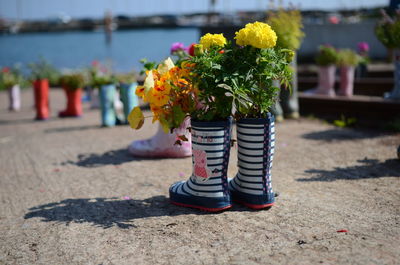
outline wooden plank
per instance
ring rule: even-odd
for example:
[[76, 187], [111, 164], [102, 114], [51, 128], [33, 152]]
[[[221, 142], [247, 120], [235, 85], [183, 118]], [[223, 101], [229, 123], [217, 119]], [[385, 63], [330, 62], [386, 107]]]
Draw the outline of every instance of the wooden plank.
[[[394, 81], [393, 78], [358, 78], [360, 79], [355, 79], [354, 84], [354, 95], [378, 96], [382, 97], [385, 92], [391, 91], [394, 85]], [[299, 77], [298, 80], [299, 86], [299, 90], [302, 91], [313, 88], [317, 87], [317, 83], [318, 81], [317, 77]], [[339, 88], [340, 79], [336, 77], [335, 84], [335, 91]]]
[[400, 118], [400, 101], [388, 100], [379, 97], [356, 95], [352, 97], [342, 97], [338, 96], [334, 97], [330, 97], [322, 95], [310, 95], [299, 92], [299, 98], [300, 110], [303, 115], [312, 114], [319, 117], [334, 118], [339, 118], [342, 114], [346, 117], [353, 117], [360, 121], [377, 122], [384, 122]]

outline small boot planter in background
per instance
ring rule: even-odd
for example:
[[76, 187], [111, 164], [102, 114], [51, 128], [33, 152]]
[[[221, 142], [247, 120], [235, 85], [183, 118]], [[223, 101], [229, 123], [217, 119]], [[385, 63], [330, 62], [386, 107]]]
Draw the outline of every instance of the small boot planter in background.
[[341, 66], [340, 69], [340, 86], [338, 91], [338, 95], [342, 96], [346, 96], [348, 97], [353, 95], [354, 84], [354, 80], [355, 70], [354, 66]]
[[225, 121], [206, 122], [196, 121], [191, 122], [192, 145], [193, 155], [193, 173], [187, 181], [181, 181], [174, 184], [170, 187], [169, 193], [171, 203], [179, 206], [195, 208], [207, 211], [215, 212], [227, 209], [232, 206], [228, 186], [227, 173], [229, 160], [231, 139], [231, 130], [232, 118]]
[[319, 66], [318, 69], [318, 87], [315, 89], [306, 91], [306, 93], [313, 94], [326, 95], [331, 97], [335, 96], [335, 89], [334, 91], [335, 80], [336, 66], [334, 65], [331, 65], [327, 66]]
[[88, 92], [90, 96], [89, 95], [90, 101], [90, 108], [92, 109], [96, 109], [100, 108], [99, 90], [99, 89], [92, 87], [90, 89], [89, 87], [89, 92]]
[[8, 87], [9, 103], [9, 110], [12, 111], [19, 111], [21, 107], [21, 101], [20, 90], [20, 86], [17, 84], [9, 88]]
[[318, 66], [318, 83], [317, 88], [305, 91], [306, 94], [310, 94], [325, 95], [332, 97], [335, 96], [335, 89], [334, 91], [335, 80], [336, 66], [334, 65], [330, 65], [328, 66]]
[[396, 14], [393, 16], [388, 14], [385, 9], [381, 9], [382, 18], [379, 22], [375, 28], [375, 32], [376, 36], [381, 43], [387, 48], [393, 50], [394, 74], [394, 87], [392, 91], [384, 94], [384, 98], [398, 100], [400, 100], [400, 37], [400, 21], [399, 10], [397, 10], [397, 16]]
[[65, 110], [60, 112], [59, 113], [59, 117], [78, 117], [82, 116], [83, 111], [82, 110], [82, 91], [80, 88], [76, 89], [71, 89], [66, 87], [62, 88], [64, 89], [66, 95], [67, 101], [67, 106]]
[[120, 84], [120, 89], [121, 99], [123, 103], [123, 110], [125, 118], [124, 122], [127, 123], [127, 118], [133, 108], [139, 105], [138, 100], [138, 98], [135, 93], [137, 85], [136, 81], [135, 83], [128, 84], [124, 83]]
[[231, 193], [232, 199], [236, 202], [240, 203], [253, 209], [261, 209], [271, 207], [275, 201], [274, 193], [272, 189], [271, 174], [272, 163], [274, 154], [275, 138], [275, 133], [274, 116], [269, 112], [267, 118], [263, 119], [242, 119], [237, 121], [237, 135], [238, 157], [238, 173], [229, 183], [229, 188]]
[[[143, 140], [138, 140], [134, 141], [129, 145], [128, 150], [130, 154], [136, 157], [161, 158], [178, 158], [187, 157], [192, 155], [191, 140], [191, 135], [188, 129], [190, 126], [190, 119], [186, 118], [179, 128], [174, 129], [172, 133], [165, 133], [162, 129], [161, 125], [159, 125], [157, 132], [153, 137]], [[178, 136], [183, 136], [187, 137], [188, 141], [181, 141], [181, 145], [175, 144]]]
[[353, 95], [354, 82], [355, 72], [355, 67], [362, 61], [362, 57], [354, 51], [350, 49], [341, 49], [338, 53], [338, 57], [337, 64], [340, 70], [340, 86], [338, 91], [338, 95], [343, 96], [349, 97]]
[[115, 126], [116, 124], [116, 115], [114, 107], [114, 100], [116, 93], [116, 87], [113, 83], [108, 85], [102, 85], [100, 88], [99, 94], [100, 100], [101, 114], [102, 126], [109, 127]]
[[36, 80], [33, 82], [34, 92], [35, 103], [36, 113], [36, 120], [45, 120], [49, 118], [49, 84], [48, 79], [38, 79], [40, 80]]
[[400, 49], [395, 49], [393, 50], [394, 58], [393, 56], [394, 62], [394, 87], [392, 91], [385, 94], [385, 98], [392, 99], [400, 100]]

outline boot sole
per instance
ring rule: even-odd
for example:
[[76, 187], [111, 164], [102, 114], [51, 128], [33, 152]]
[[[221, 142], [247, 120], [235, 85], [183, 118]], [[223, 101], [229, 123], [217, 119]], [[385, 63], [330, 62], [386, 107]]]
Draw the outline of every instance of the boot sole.
[[259, 210], [268, 208], [268, 209], [272, 207], [275, 203], [271, 203], [260, 205], [250, 204], [242, 201], [236, 200], [233, 201], [239, 204], [243, 205], [247, 207], [255, 210]]
[[172, 204], [183, 207], [199, 209], [200, 210], [208, 212], [218, 212], [226, 210], [232, 207], [232, 205], [230, 205], [220, 208], [209, 208], [201, 206], [186, 204], [176, 202], [172, 201], [170, 201]]

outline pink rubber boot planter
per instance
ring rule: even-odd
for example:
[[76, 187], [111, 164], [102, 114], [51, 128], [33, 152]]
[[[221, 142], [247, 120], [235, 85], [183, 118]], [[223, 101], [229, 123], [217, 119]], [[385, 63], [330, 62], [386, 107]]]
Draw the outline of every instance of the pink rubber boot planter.
[[[190, 119], [186, 119], [182, 124], [180, 128], [175, 129], [173, 133], [165, 133], [162, 129], [160, 125], [157, 132], [153, 137], [145, 140], [140, 140], [132, 142], [128, 148], [129, 152], [134, 156], [138, 157], [161, 158], [175, 158], [188, 157], [192, 155], [191, 136], [190, 132], [186, 129], [190, 126]], [[178, 135], [184, 135], [189, 141], [181, 141], [181, 145], [175, 145]]]
[[327, 66], [319, 66], [318, 69], [318, 87], [315, 89], [305, 91], [306, 94], [314, 94], [331, 96], [331, 97], [335, 96], [334, 86], [335, 82], [335, 78], [336, 66], [334, 65], [331, 65]]
[[343, 66], [341, 67], [340, 68], [340, 87], [338, 93], [338, 95], [342, 96], [346, 96], [349, 97], [353, 95], [354, 83], [354, 70], [355, 70], [353, 66]]

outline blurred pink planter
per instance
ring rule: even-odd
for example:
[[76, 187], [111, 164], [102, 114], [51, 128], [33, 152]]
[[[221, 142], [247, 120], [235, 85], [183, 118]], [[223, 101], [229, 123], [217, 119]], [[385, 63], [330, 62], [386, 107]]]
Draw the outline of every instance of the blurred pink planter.
[[315, 94], [331, 96], [331, 97], [335, 96], [334, 86], [335, 82], [335, 78], [336, 66], [334, 65], [330, 65], [328, 66], [319, 66], [318, 69], [318, 86], [316, 89], [308, 90], [304, 93], [309, 94]]
[[338, 95], [342, 96], [346, 96], [348, 97], [353, 95], [354, 83], [354, 78], [355, 70], [354, 66], [341, 66], [340, 69], [340, 87], [338, 93]]
[[12, 111], [16, 111], [20, 110], [21, 106], [20, 91], [20, 87], [18, 84], [8, 88], [9, 104], [9, 110]]

